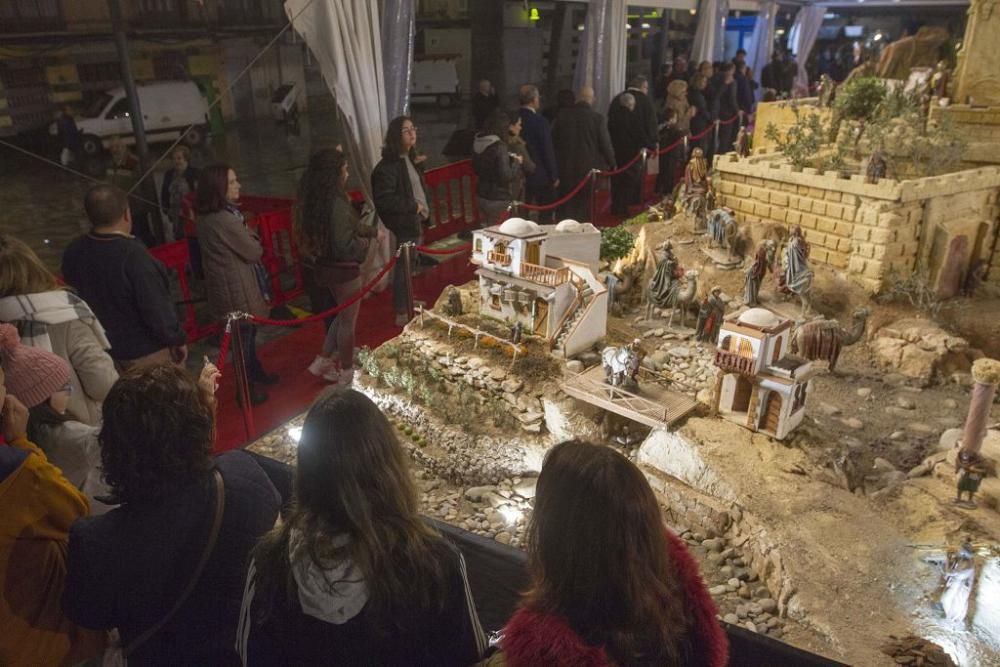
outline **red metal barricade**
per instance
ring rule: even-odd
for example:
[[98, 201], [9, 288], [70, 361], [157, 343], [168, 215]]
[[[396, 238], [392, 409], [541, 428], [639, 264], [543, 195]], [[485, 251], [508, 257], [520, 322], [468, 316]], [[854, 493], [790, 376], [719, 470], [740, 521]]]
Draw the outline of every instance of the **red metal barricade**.
[[464, 160], [426, 171], [425, 176], [430, 197], [430, 220], [424, 230], [424, 243], [431, 243], [456, 233], [479, 227], [480, 214], [475, 200], [476, 194], [476, 177], [470, 160]]
[[[294, 201], [290, 198], [242, 195], [240, 205], [249, 226], [257, 229], [264, 251], [262, 262], [269, 273], [274, 306], [282, 305], [305, 293], [300, 256], [292, 228]], [[431, 243], [453, 234], [478, 227], [480, 216], [475, 201], [476, 179], [470, 159], [426, 171], [431, 219], [425, 227], [423, 243]], [[198, 322], [187, 276], [190, 265], [190, 254], [186, 239], [151, 249], [151, 253], [177, 275], [182, 296], [183, 326], [191, 342], [219, 331], [219, 323], [204, 325]], [[192, 193], [185, 198], [182, 209], [185, 233], [189, 237], [197, 237]], [[361, 192], [352, 192], [348, 194], [354, 204], [365, 201]]]
[[183, 314], [180, 318], [184, 329], [190, 342], [206, 337], [218, 331], [221, 325], [217, 323], [203, 324], [199, 323], [187, 275], [187, 271], [190, 265], [189, 247], [186, 239], [151, 248], [150, 253], [164, 264], [177, 278], [182, 299], [180, 304]]

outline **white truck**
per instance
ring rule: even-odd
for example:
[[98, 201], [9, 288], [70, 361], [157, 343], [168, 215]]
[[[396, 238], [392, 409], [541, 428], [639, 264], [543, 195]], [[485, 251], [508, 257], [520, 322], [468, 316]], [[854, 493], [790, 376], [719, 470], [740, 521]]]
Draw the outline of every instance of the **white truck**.
[[[208, 132], [209, 116], [209, 105], [194, 82], [187, 81], [138, 84], [137, 89], [146, 134], [149, 141], [174, 141], [186, 131], [183, 141], [190, 146], [196, 146], [204, 142]], [[124, 89], [120, 87], [101, 94], [76, 122], [82, 137], [82, 151], [88, 155], [97, 155], [109, 146], [114, 137], [121, 137], [125, 144], [134, 144], [135, 140], [132, 128], [129, 105]]]
[[412, 103], [435, 103], [442, 108], [449, 108], [455, 106], [461, 99], [461, 94], [456, 62], [459, 56], [449, 55], [426, 55], [414, 59], [411, 78], [410, 95]]

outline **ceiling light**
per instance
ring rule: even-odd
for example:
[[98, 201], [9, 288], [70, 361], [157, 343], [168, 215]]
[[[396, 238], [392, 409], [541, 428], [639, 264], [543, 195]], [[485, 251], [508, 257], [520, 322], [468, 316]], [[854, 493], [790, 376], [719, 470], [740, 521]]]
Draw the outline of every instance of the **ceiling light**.
[[690, 15], [696, 15], [697, 11], [697, 9], [693, 8], [689, 10]]
[[642, 29], [647, 30], [651, 28], [651, 25], [648, 23], [642, 23], [641, 26]]

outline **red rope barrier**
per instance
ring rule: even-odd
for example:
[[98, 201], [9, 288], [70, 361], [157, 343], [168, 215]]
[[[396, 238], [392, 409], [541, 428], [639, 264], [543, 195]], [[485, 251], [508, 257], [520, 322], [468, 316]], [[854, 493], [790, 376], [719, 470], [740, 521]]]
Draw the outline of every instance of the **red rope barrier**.
[[415, 250], [424, 254], [435, 255], [442, 255], [455, 254], [466, 251], [471, 249], [471, 244], [466, 244], [453, 248], [441, 249], [437, 249], [424, 246], [415, 246]]
[[657, 151], [657, 157], [662, 156], [674, 150], [678, 147], [683, 143], [683, 139], [678, 140], [668, 146]]
[[689, 136], [689, 141], [695, 141], [701, 139], [709, 134], [714, 131], [714, 124], [712, 124], [702, 132], [699, 133], [690, 137]]
[[393, 256], [372, 280], [345, 302], [320, 313], [315, 314], [305, 318], [290, 320], [275, 320], [252, 315], [248, 316], [249, 321], [259, 324], [288, 327], [301, 325], [322, 320], [347, 308], [360, 300], [377, 285], [384, 276], [394, 267], [398, 260], [399, 256]]
[[528, 210], [535, 211], [542, 211], [551, 210], [563, 205], [569, 201], [579, 193], [592, 177], [588, 173], [569, 193], [559, 200], [545, 205], [531, 205], [522, 203], [518, 203], [518, 207], [522, 207]]
[[726, 120], [721, 120], [717, 122], [722, 125], [728, 125], [738, 120], [739, 116], [739, 114], [737, 114], [732, 117]]
[[227, 324], [222, 337], [216, 365], [221, 376], [230, 345], [232, 334], [232, 330], [231, 325]]
[[633, 166], [638, 160], [642, 158], [643, 154], [641, 149], [631, 160], [624, 165], [616, 169], [608, 171], [599, 170], [597, 175], [604, 177], [611, 177], [623, 173]]

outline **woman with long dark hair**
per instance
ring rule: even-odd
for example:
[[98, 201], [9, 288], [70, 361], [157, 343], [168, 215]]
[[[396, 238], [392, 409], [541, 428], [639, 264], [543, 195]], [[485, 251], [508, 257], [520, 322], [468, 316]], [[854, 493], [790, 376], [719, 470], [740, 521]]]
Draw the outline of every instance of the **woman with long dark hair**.
[[[260, 263], [263, 253], [259, 237], [249, 229], [239, 208], [240, 183], [234, 170], [225, 164], [213, 164], [200, 173], [196, 194], [197, 228], [201, 246], [208, 304], [216, 319], [224, 322], [228, 314], [235, 311], [248, 313], [260, 317], [266, 317], [269, 313], [267, 302], [270, 296], [266, 273]], [[272, 385], [278, 381], [278, 376], [265, 371], [256, 353], [256, 326], [245, 320], [239, 320], [238, 325], [243, 346], [242, 351], [247, 371], [251, 404], [257, 405], [267, 400], [268, 394], [257, 384]]]
[[318, 398], [305, 419], [298, 447], [292, 510], [286, 520], [264, 538], [254, 552], [247, 580], [236, 645], [245, 665], [347, 665], [468, 666], [481, 658], [485, 645], [466, 577], [464, 560], [459, 552], [419, 517], [417, 498], [406, 455], [387, 419], [370, 399], [355, 390], [333, 387]]
[[215, 430], [214, 395], [219, 370], [207, 364], [199, 379], [173, 364], [141, 365], [127, 371], [113, 387], [104, 404], [104, 420], [99, 436], [103, 474], [120, 506], [102, 515], [77, 520], [70, 529], [63, 609], [72, 620], [83, 627], [104, 630], [117, 628], [128, 665], [236, 665], [235, 638], [245, 569], [251, 548], [274, 524], [281, 500], [265, 472], [247, 452], [237, 450], [212, 458]]
[[547, 455], [537, 485], [537, 493], [527, 538], [531, 586], [522, 604], [504, 629], [500, 652], [486, 663], [514, 667], [586, 665], [633, 666], [699, 665], [721, 667], [726, 664], [728, 648], [725, 636], [715, 617], [716, 610], [692, 558], [681, 540], [665, 528], [657, 500], [640, 470], [612, 448], [572, 440], [555, 446]]
[[[313, 155], [300, 183], [295, 222], [295, 232], [303, 259], [318, 285], [329, 289], [336, 303], [343, 304], [362, 288], [361, 265], [368, 252], [370, 241], [375, 235], [375, 228], [363, 226], [347, 195], [346, 186], [349, 174], [346, 156], [338, 149], [324, 149]], [[360, 307], [360, 300], [338, 313], [329, 327], [321, 352], [308, 368], [312, 374], [349, 387], [353, 380], [353, 354], [356, 322]]]
[[[386, 135], [381, 159], [372, 172], [371, 179], [373, 202], [381, 221], [395, 236], [397, 249], [404, 243], [420, 243], [422, 235], [422, 225], [429, 217], [429, 201], [416, 150], [417, 129], [410, 117], [400, 116], [390, 122]], [[407, 275], [398, 263], [393, 273], [393, 300], [397, 326], [404, 326], [409, 321], [407, 286]]]

